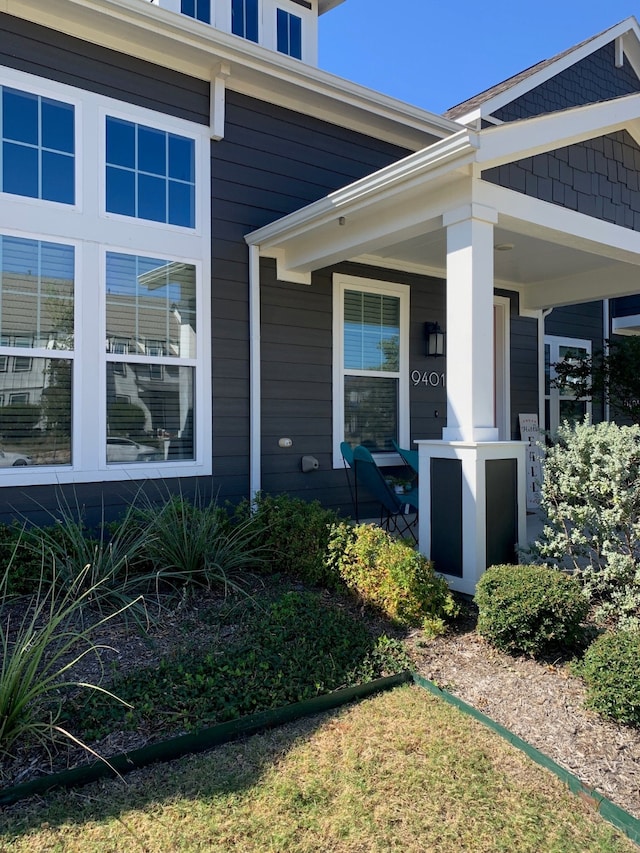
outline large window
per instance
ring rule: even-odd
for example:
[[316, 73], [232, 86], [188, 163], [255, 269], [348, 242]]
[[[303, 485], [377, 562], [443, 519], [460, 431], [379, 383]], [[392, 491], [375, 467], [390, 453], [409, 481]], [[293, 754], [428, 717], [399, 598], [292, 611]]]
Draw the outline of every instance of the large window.
[[211, 0], [181, 0], [181, 13], [184, 14], [208, 24], [211, 24]]
[[74, 109], [72, 105], [3, 85], [1, 89], [1, 107], [0, 122], [2, 142], [1, 157], [2, 192], [72, 205], [75, 201], [75, 171]]
[[[3, 454], [0, 467], [71, 463], [72, 378], [73, 372], [75, 251], [71, 245], [0, 235], [0, 350], [3, 370], [0, 376], [0, 437]], [[50, 357], [55, 349], [56, 358]]]
[[555, 435], [560, 424], [565, 422], [576, 423], [582, 421], [587, 414], [591, 415], [592, 409], [591, 401], [583, 398], [577, 398], [571, 386], [571, 380], [561, 387], [554, 382], [557, 377], [554, 366], [557, 362], [574, 357], [583, 357], [591, 355], [591, 341], [553, 336], [545, 336], [545, 429]]
[[[0, 207], [0, 484], [16, 485], [87, 482], [135, 477], [191, 476], [211, 474], [210, 429], [210, 294], [206, 283], [210, 278], [209, 127], [5, 68], [0, 77], [2, 159], [0, 173], [7, 177], [7, 143], [26, 149], [17, 154], [31, 164], [23, 180], [37, 180], [38, 191], [31, 188], [29, 204], [4, 190]], [[70, 166], [73, 205], [50, 204], [53, 194], [47, 187], [64, 185]], [[61, 164], [48, 157], [60, 154]]]
[[259, 0], [231, 0], [231, 29], [234, 34], [255, 42], [259, 42], [259, 31], [258, 22], [259, 18], [258, 9], [258, 4]]
[[409, 287], [347, 276], [334, 276], [334, 460], [340, 465], [339, 444], [343, 439], [353, 446], [363, 444], [376, 454], [393, 453], [393, 440], [406, 444], [408, 440], [408, 331]]
[[298, 59], [302, 59], [302, 21], [300, 17], [292, 14], [282, 9], [277, 9], [277, 50], [294, 58]]
[[180, 226], [195, 227], [195, 204], [194, 141], [162, 130], [107, 116], [106, 125], [106, 208], [108, 212]]

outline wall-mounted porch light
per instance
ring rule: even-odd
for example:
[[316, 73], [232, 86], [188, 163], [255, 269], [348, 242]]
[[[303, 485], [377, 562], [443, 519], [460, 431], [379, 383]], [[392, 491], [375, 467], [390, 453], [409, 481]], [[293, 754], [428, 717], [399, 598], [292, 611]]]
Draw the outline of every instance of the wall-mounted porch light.
[[444, 344], [445, 334], [442, 330], [438, 322], [425, 322], [424, 327], [424, 333], [426, 345], [426, 357], [439, 357], [444, 356]]

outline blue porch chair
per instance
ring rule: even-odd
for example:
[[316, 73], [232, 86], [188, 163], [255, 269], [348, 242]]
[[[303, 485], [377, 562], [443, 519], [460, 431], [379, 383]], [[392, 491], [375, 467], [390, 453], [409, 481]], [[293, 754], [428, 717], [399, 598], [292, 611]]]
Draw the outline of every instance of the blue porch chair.
[[405, 464], [411, 468], [416, 473], [418, 473], [418, 469], [419, 455], [417, 450], [402, 449], [395, 440], [391, 440], [395, 449], [401, 457]]
[[[354, 511], [356, 523], [359, 523], [358, 494], [357, 480], [355, 476], [353, 449], [347, 441], [342, 441], [340, 447], [344, 466], [345, 474]], [[350, 469], [353, 473], [353, 486], [349, 472]]]
[[407, 521], [405, 514], [407, 506], [414, 508], [417, 514], [418, 506], [418, 492], [417, 487], [403, 495], [397, 495], [388, 485], [381, 470], [377, 465], [369, 450], [362, 446], [357, 446], [353, 451], [355, 477], [356, 481], [366, 488], [379, 503], [381, 508], [380, 523], [388, 532], [403, 536], [408, 533], [417, 544], [417, 538], [411, 524]]

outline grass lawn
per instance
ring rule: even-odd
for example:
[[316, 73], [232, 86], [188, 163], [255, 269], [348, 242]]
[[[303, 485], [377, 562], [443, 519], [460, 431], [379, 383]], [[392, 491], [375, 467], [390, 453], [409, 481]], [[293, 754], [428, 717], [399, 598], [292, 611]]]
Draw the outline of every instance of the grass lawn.
[[52, 793], [42, 802], [27, 801], [0, 812], [0, 851], [129, 852], [169, 853], [173, 851], [313, 852], [322, 851], [402, 851], [406, 853], [458, 853], [464, 851], [535, 853], [619, 853], [638, 850], [553, 777], [479, 724], [417, 687], [404, 687], [341, 710], [304, 721], [196, 756], [137, 772], [120, 781], [101, 782], [73, 792]]

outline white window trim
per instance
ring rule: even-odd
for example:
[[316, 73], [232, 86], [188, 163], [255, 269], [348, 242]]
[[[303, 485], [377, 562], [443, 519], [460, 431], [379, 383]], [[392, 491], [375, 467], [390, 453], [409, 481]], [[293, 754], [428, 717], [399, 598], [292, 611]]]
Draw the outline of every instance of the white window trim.
[[[410, 286], [406, 285], [372, 279], [341, 274], [333, 274], [333, 468], [343, 468], [343, 460], [339, 445], [344, 439], [344, 295], [346, 290], [353, 290], [397, 297], [400, 299], [400, 336], [399, 359], [398, 416], [399, 444], [408, 447], [410, 439], [409, 370]], [[401, 465], [400, 457], [394, 453], [379, 453], [375, 455], [378, 465]], [[384, 373], [370, 372], [371, 376], [388, 376]]]
[[[76, 206], [68, 205], [0, 193], [0, 233], [23, 238], [71, 244], [75, 247], [75, 329], [74, 352], [55, 351], [58, 356], [73, 359], [74, 371], [72, 406], [73, 432], [73, 460], [71, 465], [25, 467], [0, 470], [0, 484], [13, 486], [115, 481], [138, 477], [153, 479], [175, 476], [206, 476], [211, 474], [211, 385], [210, 262], [210, 152], [209, 125], [201, 125], [10, 69], [1, 70], [0, 84], [74, 104], [76, 139]], [[196, 268], [197, 327], [194, 396], [194, 429], [195, 459], [148, 463], [106, 464], [106, 348], [96, 342], [105, 341], [106, 317], [104, 267], [108, 250], [193, 264]], [[105, 213], [105, 118], [107, 114], [195, 139], [196, 167], [196, 229], [187, 228]], [[169, 364], [187, 364], [187, 360], [168, 359]], [[51, 358], [55, 353], [47, 350], [43, 357]], [[33, 349], [29, 354], [37, 357], [41, 353]]]

